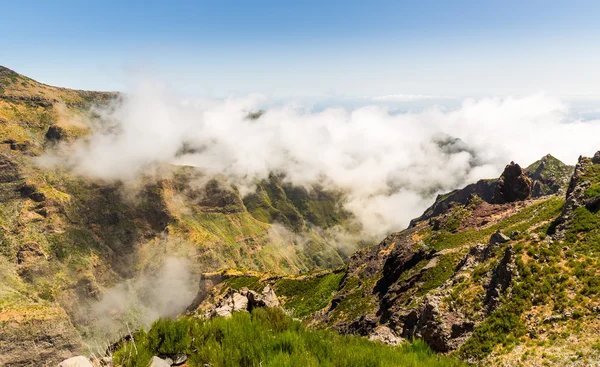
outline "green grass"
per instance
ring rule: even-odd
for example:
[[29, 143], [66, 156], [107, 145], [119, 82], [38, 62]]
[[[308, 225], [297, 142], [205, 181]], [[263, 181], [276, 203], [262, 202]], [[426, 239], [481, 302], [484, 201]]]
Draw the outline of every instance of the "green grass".
[[438, 257], [438, 263], [433, 267], [426, 270], [420, 280], [422, 283], [419, 288], [418, 295], [423, 295], [431, 290], [440, 286], [451, 277], [456, 267], [464, 254], [459, 252], [443, 255]]
[[257, 183], [256, 192], [245, 197], [243, 201], [249, 212], [258, 220], [268, 223], [278, 222], [296, 232], [304, 230], [307, 222], [322, 228], [328, 228], [342, 223], [351, 215], [347, 212], [341, 206], [343, 195], [339, 192], [327, 191], [317, 185], [308, 189], [283, 182], [284, 177], [277, 175], [271, 175], [268, 180], [263, 180]]
[[585, 190], [584, 195], [588, 197], [593, 197], [600, 196], [600, 183], [597, 183], [590, 186], [590, 187]]
[[237, 276], [226, 279], [224, 282], [228, 288], [238, 290], [245, 287], [251, 290], [257, 291], [261, 291], [263, 287], [260, 281], [260, 278], [256, 276]]
[[147, 367], [148, 362], [153, 355], [168, 354], [182, 352], [188, 355], [188, 366], [193, 367], [208, 365], [212, 367], [289, 366], [361, 367], [380, 366], [426, 367], [431, 366], [463, 366], [462, 362], [435, 354], [422, 342], [416, 341], [395, 347], [369, 341], [364, 338], [340, 335], [330, 331], [306, 329], [301, 323], [290, 318], [278, 309], [257, 309], [250, 313], [236, 313], [230, 318], [217, 318], [206, 321], [194, 318], [181, 318], [177, 320], [157, 320], [148, 332], [142, 331], [135, 335], [135, 346], [128, 342], [113, 354], [117, 366], [132, 367]]
[[566, 240], [574, 250], [588, 254], [596, 254], [600, 253], [600, 213], [593, 213], [584, 207], [580, 207], [574, 210], [565, 234]]
[[279, 297], [285, 297], [285, 308], [289, 310], [293, 310], [296, 317], [305, 317], [325, 307], [333, 297], [334, 292], [338, 290], [341, 281], [344, 275], [343, 271], [305, 279], [280, 279], [272, 286]]

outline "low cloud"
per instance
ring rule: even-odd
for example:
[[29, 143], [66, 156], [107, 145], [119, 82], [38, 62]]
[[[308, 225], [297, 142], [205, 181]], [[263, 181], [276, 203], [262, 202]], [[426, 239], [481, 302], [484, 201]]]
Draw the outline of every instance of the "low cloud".
[[364, 97], [373, 101], [386, 102], [410, 102], [428, 100], [433, 100], [452, 99], [448, 96], [429, 95], [425, 95], [417, 94], [419, 95], [409, 94], [391, 94], [393, 95], [388, 95], [369, 97]]
[[122, 282], [103, 292], [100, 300], [93, 301], [80, 305], [77, 311], [76, 320], [84, 320], [83, 324], [90, 328], [90, 332], [87, 337], [89, 343], [102, 343], [107, 340], [113, 339], [115, 335], [126, 334], [128, 325], [131, 329], [148, 326], [159, 317], [174, 317], [184, 311], [192, 302], [198, 291], [198, 274], [193, 272], [187, 259], [174, 257], [166, 257], [158, 270], [145, 272], [135, 278]]
[[[96, 111], [104, 123], [96, 126], [91, 137], [68, 147], [54, 157], [46, 156], [41, 161], [68, 165], [78, 174], [110, 180], [131, 180], [141, 174], [148, 174], [157, 163], [196, 166], [209, 176], [219, 174], [239, 187], [241, 192], [251, 191], [256, 180], [265, 178], [273, 171], [285, 173], [286, 179], [298, 185], [308, 185], [316, 182], [345, 190], [347, 194], [346, 208], [359, 219], [366, 234], [377, 236], [403, 228], [431, 203], [436, 194], [460, 187], [481, 178], [498, 176], [507, 162], [514, 160], [526, 166], [549, 152], [571, 164], [581, 154], [591, 154], [599, 148], [600, 124], [596, 121], [580, 121], [571, 119], [566, 105], [558, 99], [541, 94], [516, 98], [467, 99], [457, 109], [449, 110], [433, 107], [419, 112], [395, 113], [383, 106], [368, 106], [351, 110], [333, 107], [317, 112], [292, 104], [267, 108], [265, 113], [257, 119], [247, 119], [248, 113], [258, 110], [268, 102], [264, 97], [255, 95], [221, 100], [178, 99], [159, 86], [152, 84], [141, 84], [136, 91], [126, 97], [121, 104]], [[414, 99], [428, 96], [407, 96]]]

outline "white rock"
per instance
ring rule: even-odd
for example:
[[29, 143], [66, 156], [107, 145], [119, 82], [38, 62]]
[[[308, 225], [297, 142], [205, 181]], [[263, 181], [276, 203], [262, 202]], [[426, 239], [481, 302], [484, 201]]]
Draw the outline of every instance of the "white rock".
[[76, 356], [63, 361], [57, 365], [59, 366], [57, 367], [93, 367], [92, 363], [85, 357], [83, 356]]
[[275, 293], [272, 288], [268, 285], [263, 289], [262, 294], [262, 300], [265, 304], [266, 307], [279, 307], [280, 303]]
[[170, 367], [171, 365], [166, 361], [156, 356], [153, 356], [151, 360], [149, 366], [150, 367]]
[[231, 305], [227, 304], [224, 305], [215, 309], [214, 311], [216, 315], [216, 316], [225, 317], [230, 317], [232, 314], [233, 308]]
[[247, 297], [243, 295], [238, 293], [234, 293], [232, 298], [233, 300], [233, 311], [244, 311], [248, 309], [248, 299]]
[[395, 346], [401, 343], [404, 338], [397, 337], [390, 328], [386, 326], [380, 325], [373, 331], [369, 337], [369, 340], [374, 341], [379, 341], [383, 343]]

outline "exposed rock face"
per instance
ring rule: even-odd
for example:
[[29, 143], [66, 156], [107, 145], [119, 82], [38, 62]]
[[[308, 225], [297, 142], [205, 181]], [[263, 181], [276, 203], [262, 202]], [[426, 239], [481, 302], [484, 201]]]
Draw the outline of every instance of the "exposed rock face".
[[280, 307], [279, 301], [275, 293], [270, 286], [267, 285], [261, 293], [243, 288], [239, 290], [230, 289], [216, 304], [213, 308], [207, 312], [205, 316], [208, 318], [217, 317], [227, 317], [231, 316], [233, 312], [250, 311], [257, 307]]
[[428, 219], [439, 215], [447, 211], [453, 203], [464, 204], [468, 203], [473, 196], [477, 196], [487, 202], [492, 202], [496, 188], [497, 180], [479, 180], [477, 183], [468, 185], [462, 189], [453, 191], [447, 194], [442, 195], [438, 195], [433, 205], [429, 208], [418, 218], [412, 220], [410, 224], [411, 227], [420, 221]]
[[20, 177], [18, 165], [14, 162], [6, 155], [0, 154], [0, 183], [6, 183], [18, 181]]
[[396, 336], [392, 330], [388, 327], [382, 325], [375, 328], [369, 336], [369, 340], [382, 342], [382, 343], [394, 346], [398, 345], [404, 340], [400, 337]]
[[570, 181], [566, 196], [566, 202], [560, 217], [556, 221], [556, 230], [555, 237], [562, 238], [562, 233], [568, 220], [572, 215], [574, 210], [585, 205], [590, 211], [597, 211], [600, 207], [600, 197], [588, 197], [584, 192], [589, 188], [591, 184], [586, 176], [586, 172], [594, 165], [600, 164], [600, 151], [597, 151], [592, 159], [586, 157], [580, 156], [572, 177]]
[[567, 165], [549, 154], [532, 164], [525, 169], [527, 174], [533, 181], [532, 198], [558, 193], [564, 193], [568, 187], [569, 181], [574, 169], [574, 166]]
[[45, 137], [48, 141], [55, 142], [59, 141], [65, 138], [66, 136], [66, 132], [61, 127], [53, 125], [49, 127], [48, 131], [46, 132]]
[[506, 291], [510, 284], [515, 274], [514, 253], [511, 247], [507, 247], [502, 258], [494, 270], [489, 284], [487, 288], [485, 304], [486, 304], [490, 312], [498, 307], [500, 295]]
[[27, 320], [17, 316], [10, 320], [0, 320], [0, 366], [15, 367], [44, 366], [56, 366], [60, 361], [82, 352], [82, 346], [80, 337], [67, 316], [61, 309], [49, 309], [38, 315], [29, 315]]
[[523, 169], [517, 164], [513, 162], [506, 166], [504, 171], [498, 181], [495, 191], [493, 201], [495, 203], [501, 204], [509, 202], [524, 200], [530, 197], [532, 192], [533, 184], [532, 180], [528, 177]]
[[[398, 291], [396, 288], [390, 289], [390, 288], [406, 270], [414, 266], [420, 261], [426, 258], [430, 258], [432, 254], [425, 248], [415, 243], [412, 237], [412, 231], [407, 231], [399, 233], [393, 234], [385, 239], [383, 245], [394, 243], [393, 249], [383, 265], [383, 276], [374, 288], [381, 294], [389, 294]], [[357, 263], [361, 264], [362, 262]]]
[[22, 264], [30, 262], [34, 260], [39, 257], [45, 257], [45, 255], [38, 243], [31, 242], [23, 245], [21, 247], [17, 253], [17, 263]]
[[444, 312], [440, 310], [441, 296], [426, 296], [425, 300], [420, 307], [412, 311], [406, 316], [404, 324], [403, 337], [410, 338], [420, 338], [427, 342], [434, 350], [441, 352], [448, 352], [457, 348], [465, 341], [473, 330], [475, 325], [472, 321], [466, 320], [458, 314], [451, 312]]

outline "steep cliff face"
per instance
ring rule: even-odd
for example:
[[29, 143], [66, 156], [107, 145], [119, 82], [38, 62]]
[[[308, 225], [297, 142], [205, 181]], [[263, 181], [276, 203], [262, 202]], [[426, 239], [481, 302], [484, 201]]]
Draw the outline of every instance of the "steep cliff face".
[[[485, 199], [472, 194], [474, 186], [470, 186], [468, 199], [454, 201], [443, 210], [429, 211], [428, 220], [417, 220], [406, 230], [392, 234], [376, 246], [360, 250], [351, 257], [338, 282], [329, 288], [325, 286], [334, 273], [322, 274], [314, 280], [295, 279], [297, 290], [312, 281], [312, 288], [321, 288], [328, 297], [327, 305], [302, 314], [306, 323], [330, 328], [348, 334], [375, 336], [384, 328], [394, 337], [425, 340], [435, 351], [449, 354], [478, 365], [565, 365], [584, 366], [593, 365], [600, 357], [594, 330], [598, 327], [600, 273], [598, 269], [600, 218], [597, 203], [600, 199], [600, 152], [593, 158], [580, 158], [566, 192], [564, 175], [569, 169], [548, 155], [525, 171], [512, 162], [496, 185], [501, 188]], [[291, 311], [308, 306], [300, 300], [302, 291], [288, 293], [295, 301], [291, 303], [282, 300], [283, 306]], [[259, 290], [267, 284], [275, 287], [281, 280], [256, 276], [252, 287]], [[536, 183], [552, 190], [556, 194], [541, 196], [534, 194]], [[242, 279], [234, 276], [221, 283], [226, 288]], [[496, 194], [502, 195], [504, 200], [494, 201]]]

